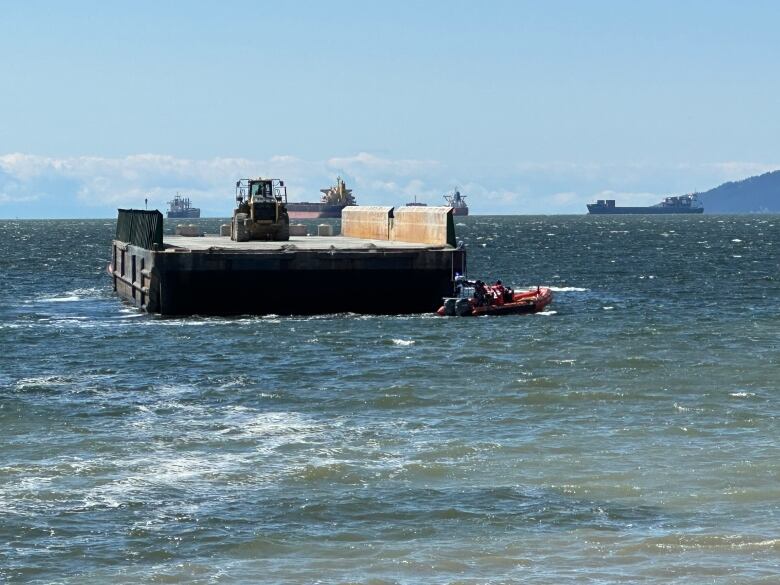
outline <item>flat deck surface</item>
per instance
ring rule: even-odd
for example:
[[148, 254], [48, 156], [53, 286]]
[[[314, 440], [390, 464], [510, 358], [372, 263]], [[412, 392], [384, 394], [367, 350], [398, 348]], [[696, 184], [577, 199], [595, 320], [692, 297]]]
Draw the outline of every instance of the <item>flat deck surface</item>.
[[228, 251], [257, 251], [270, 252], [288, 250], [327, 250], [334, 249], [338, 251], [363, 250], [377, 249], [382, 250], [409, 250], [442, 249], [447, 247], [431, 244], [362, 239], [340, 236], [291, 236], [289, 241], [259, 241], [237, 242], [231, 240], [229, 236], [208, 235], [201, 237], [171, 236], [164, 236], [164, 242], [166, 249], [172, 248], [196, 251], [204, 251], [212, 249], [220, 249]]

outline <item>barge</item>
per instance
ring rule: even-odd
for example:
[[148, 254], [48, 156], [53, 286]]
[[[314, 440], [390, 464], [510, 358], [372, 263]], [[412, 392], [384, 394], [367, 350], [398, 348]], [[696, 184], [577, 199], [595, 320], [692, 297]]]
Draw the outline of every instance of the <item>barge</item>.
[[[266, 239], [241, 240], [250, 219], [242, 210], [247, 204], [244, 198], [237, 209], [227, 235], [209, 235], [201, 237], [163, 236], [161, 212], [155, 211], [119, 210], [116, 237], [113, 241], [109, 271], [114, 289], [121, 298], [144, 311], [163, 315], [318, 314], [349, 312], [375, 314], [392, 314], [434, 312], [441, 303], [441, 298], [452, 294], [455, 276], [466, 272], [466, 251], [456, 244], [452, 209], [448, 207], [405, 208], [352, 206], [343, 209], [342, 235], [330, 237], [290, 235], [281, 240], [275, 231]], [[280, 196], [273, 197], [278, 206]]]

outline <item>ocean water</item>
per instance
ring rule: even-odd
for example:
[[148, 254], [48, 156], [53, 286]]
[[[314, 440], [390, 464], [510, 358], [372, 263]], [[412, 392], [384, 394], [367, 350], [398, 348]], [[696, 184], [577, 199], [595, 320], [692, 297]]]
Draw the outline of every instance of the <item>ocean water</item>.
[[[780, 570], [780, 215], [718, 216], [660, 217], [458, 217], [457, 233], [469, 248], [470, 275], [521, 286], [552, 285], [555, 301], [543, 314], [467, 319], [421, 315], [390, 317], [331, 315], [317, 317], [161, 318], [139, 314], [113, 296], [106, 272], [113, 221], [1, 221], [0, 232], [0, 582], [17, 583], [573, 583], [778, 583]], [[214, 231], [218, 220], [201, 221]]]

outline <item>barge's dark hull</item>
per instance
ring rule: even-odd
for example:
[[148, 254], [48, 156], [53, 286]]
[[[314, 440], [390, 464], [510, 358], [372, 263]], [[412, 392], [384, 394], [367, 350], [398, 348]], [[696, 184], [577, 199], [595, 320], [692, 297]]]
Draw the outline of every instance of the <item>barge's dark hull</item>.
[[465, 271], [465, 251], [451, 248], [388, 249], [368, 248], [360, 250], [302, 249], [306, 242], [302, 239], [276, 251], [229, 249], [192, 250], [167, 246], [159, 250], [149, 250], [114, 240], [112, 247], [112, 262], [109, 269], [115, 291], [123, 298], [145, 311], [164, 315], [315, 314], [348, 312], [374, 314], [426, 313], [435, 311], [444, 296], [451, 294], [453, 275]]

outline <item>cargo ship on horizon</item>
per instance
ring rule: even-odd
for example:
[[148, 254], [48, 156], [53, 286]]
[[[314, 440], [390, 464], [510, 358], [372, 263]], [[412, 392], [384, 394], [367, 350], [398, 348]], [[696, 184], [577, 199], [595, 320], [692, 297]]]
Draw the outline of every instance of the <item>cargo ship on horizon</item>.
[[287, 211], [290, 218], [298, 219], [341, 218], [342, 210], [348, 206], [357, 205], [351, 189], [347, 189], [341, 177], [337, 177], [336, 185], [326, 188], [320, 190], [323, 194], [319, 202], [287, 202]]
[[690, 195], [672, 196], [664, 198], [660, 203], [651, 206], [623, 207], [619, 207], [615, 205], [615, 200], [599, 200], [595, 203], [587, 204], [588, 214], [699, 214], [704, 212], [703, 206], [696, 193]]
[[427, 206], [427, 203], [422, 202], [418, 202], [416, 196], [414, 196], [414, 200], [411, 202], [407, 202], [404, 206], [411, 207], [423, 207]]
[[461, 195], [460, 191], [456, 189], [452, 194], [444, 195], [444, 198], [447, 202], [448, 206], [452, 207], [454, 216], [468, 216], [469, 212], [469, 209], [465, 201], [466, 196]]
[[200, 208], [192, 207], [190, 199], [187, 197], [182, 197], [177, 193], [173, 200], [168, 202], [169, 208], [167, 212], [167, 218], [200, 218]]

